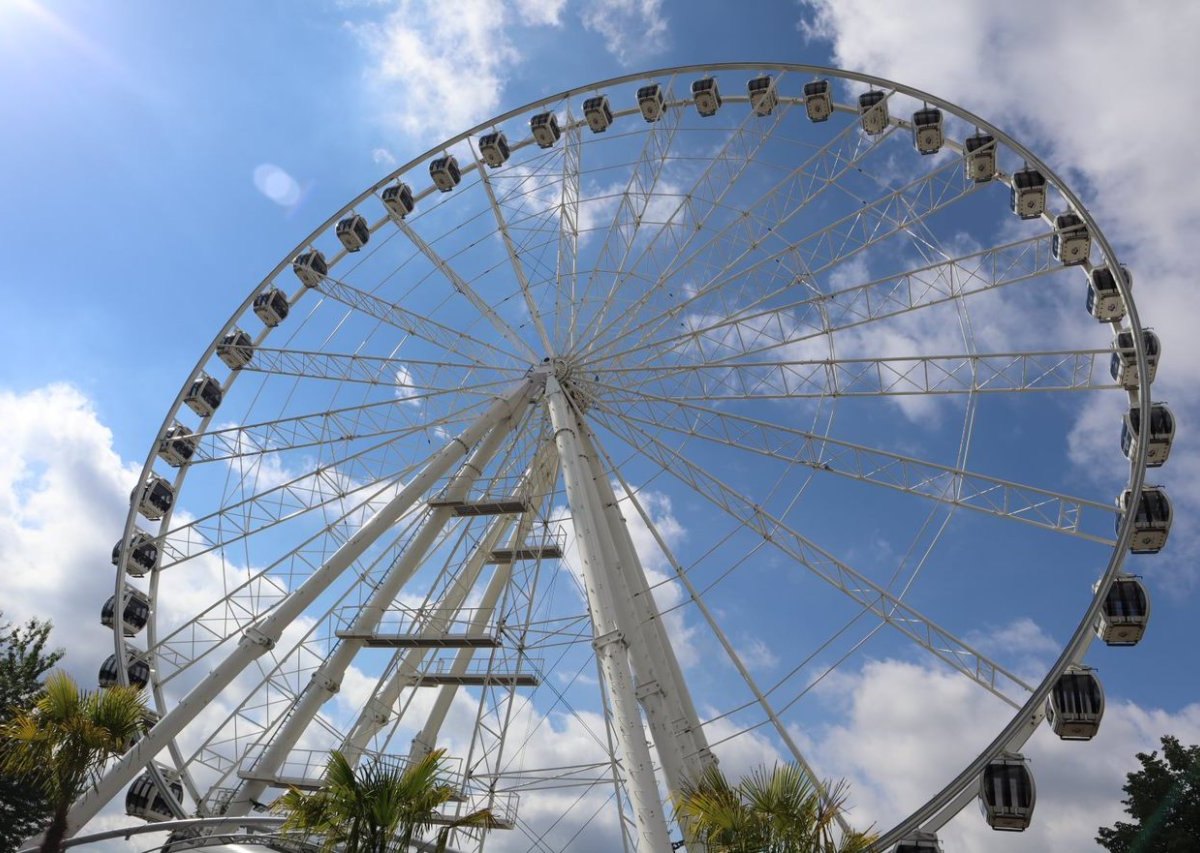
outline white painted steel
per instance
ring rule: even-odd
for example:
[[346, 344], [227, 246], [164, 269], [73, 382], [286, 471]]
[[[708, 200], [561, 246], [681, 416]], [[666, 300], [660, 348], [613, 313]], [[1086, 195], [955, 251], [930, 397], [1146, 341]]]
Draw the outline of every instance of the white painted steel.
[[[568, 767], [509, 771], [523, 744], [505, 743], [515, 694], [498, 689], [487, 725], [483, 689], [467, 769], [502, 794], [509, 774], [592, 789], [611, 776], [619, 813], [628, 797], [641, 849], [667, 849], [669, 828], [643, 731], [643, 712], [670, 792], [710, 762], [708, 722], [698, 715], [610, 481], [619, 482], [706, 623], [783, 746], [807, 768], [769, 688], [760, 689], [685, 566], [676, 560], [621, 468], [632, 459], [661, 473], [863, 609], [1017, 710], [1009, 724], [953, 781], [880, 839], [881, 851], [913, 829], [936, 830], [972, 798], [975, 778], [993, 755], [1018, 750], [1041, 720], [1041, 706], [1058, 673], [1083, 659], [1100, 605], [1128, 550], [1130, 520], [1113, 530], [1109, 503], [974, 470], [965, 459], [979, 395], [1118, 393], [1103, 366], [1109, 350], [1046, 348], [980, 353], [965, 309], [1020, 287], [1054, 288], [1062, 267], [1050, 252], [1052, 208], [1019, 239], [967, 251], [946, 249], [944, 217], [979, 204], [988, 188], [963, 176], [961, 136], [978, 129], [997, 139], [996, 187], [1006, 185], [1013, 156], [1044, 174], [1051, 205], [1064, 204], [1087, 224], [1100, 265], [1119, 268], [1114, 250], [1075, 194], [1017, 140], [945, 100], [879, 78], [800, 65], [738, 63], [628, 75], [554, 95], [470, 129], [404, 165], [355, 198], [303, 242], [252, 292], [187, 376], [213, 371], [216, 347], [229, 329], [254, 322], [252, 299], [272, 287], [284, 289], [290, 312], [280, 325], [251, 335], [254, 354], [220, 381], [226, 400], [236, 378], [259, 383], [257, 418], [231, 426], [217, 412], [199, 413], [195, 454], [169, 480], [181, 500], [222, 465], [234, 472], [217, 508], [193, 516], [168, 512], [158, 526], [161, 568], [149, 574], [151, 690], [162, 719], [71, 813], [75, 830], [159, 752], [180, 770], [190, 808], [248, 813], [303, 735], [322, 730], [366, 760], [388, 743], [414, 694], [410, 677], [432, 657], [421, 649], [397, 651], [348, 733], [318, 714], [363, 642], [343, 639], [299, 690], [287, 674], [288, 653], [271, 648], [300, 617], [328, 619], [346, 576], [371, 591], [356, 601], [355, 633], [368, 633], [419, 570], [443, 565], [425, 601], [442, 610], [421, 629], [432, 638], [475, 595], [475, 628], [503, 611], [524, 667], [531, 635], [548, 647], [593, 642], [608, 700], [608, 762], [586, 780]], [[899, 591], [827, 548], [696, 458], [705, 446], [749, 460], [772, 460], [803, 483], [828, 476], [929, 500], [931, 522], [965, 508], [1112, 549], [1089, 606], [1045, 681], [1030, 685], [904, 600], [919, 567]], [[869, 136], [861, 132], [856, 103], [837, 104], [818, 144], [789, 149], [788, 117], [804, 114], [799, 79], [809, 74], [867, 86], [943, 109], [946, 158], [926, 158], [918, 175], [872, 174], [897, 141], [912, 157], [907, 119], [894, 117]], [[945, 395], [969, 400], [957, 462], [949, 464], [833, 436], [833, 404], [845, 398], [930, 400]], [[550, 569], [505, 564], [485, 577], [485, 561], [504, 535], [519, 549], [564, 496], [577, 537], [589, 608], [579, 622], [538, 621], [536, 603]], [[320, 520], [265, 569], [225, 569], [226, 595], [181, 625], [163, 621], [172, 573], [192, 571], [203, 558], [230, 562], [257, 542], [290, 536], [312, 517]], [[292, 291], [291, 258], [318, 245], [350, 211], [369, 211], [382, 189], [404, 178], [413, 184], [415, 208], [402, 219], [388, 213], [370, 226], [373, 239], [354, 255], [326, 243], [329, 274]], [[547, 109], [565, 115], [560, 140], [547, 150], [509, 127], [511, 158], [495, 170], [459, 153], [463, 180], [447, 194], [418, 179], [433, 158]], [[963, 348], [896, 354], [839, 352], [834, 342], [944, 308], [958, 312]], [[699, 117], [686, 93], [695, 77], [771, 74], [778, 98], [769, 115], [755, 115], [745, 94], [726, 94], [719, 118]], [[529, 512], [472, 526], [454, 521], [450, 505], [421, 505], [476, 480], [492, 496], [529, 495]], [[253, 682], [218, 728], [239, 731], [224, 749], [215, 730], [188, 756], [180, 736], [231, 683]], [[434, 228], [455, 197], [475, 192], [475, 212], [495, 226], [496, 262], [479, 263], [468, 217]], [[843, 275], [895, 240], [906, 240], [925, 261], [886, 274]], [[1125, 316], [1114, 328], [1132, 332], [1138, 387], [1151, 387], [1141, 329], [1126, 275], [1115, 279]], [[654, 82], [666, 96], [658, 120], [648, 125], [615, 91], [634, 81]], [[411, 746], [414, 755], [435, 746], [460, 688], [446, 685]], [[584, 133], [579, 104], [602, 93], [612, 97], [613, 123], [603, 134]], [[797, 405], [816, 403], [812, 426], [739, 408], [742, 404]], [[737, 115], [700, 158], [685, 153], [690, 136]], [[254, 776], [231, 795], [219, 794], [253, 746]], [[372, 267], [391, 242], [414, 250], [396, 269]], [[849, 195], [860, 202], [808, 228], [805, 217]], [[1142, 488], [1145, 442], [1130, 455], [1128, 488]], [[315, 458], [304, 471], [272, 470], [273, 460], [307, 452]], [[480, 661], [477, 650], [461, 649], [447, 670], [461, 675]], [[298, 389], [334, 388], [324, 404], [304, 409]], [[337, 337], [343, 324], [374, 323], [360, 344]], [[603, 153], [622, 138], [635, 153], [615, 167]], [[159, 434], [186, 416], [184, 384]], [[283, 715], [250, 698], [265, 690], [285, 698]], [[479, 464], [460, 467], [450, 487], [439, 481], [472, 449]], [[389, 482], [406, 484], [365, 524]], [[123, 682], [126, 643], [116, 624], [114, 646]], [[121, 608], [128, 578], [120, 560], [114, 602]], [[1130, 396], [1148, 424], [1151, 394]], [[561, 461], [564, 492], [555, 472], [539, 470], [551, 456]], [[323, 648], [312, 627], [295, 648]], [[123, 536], [127, 543], [140, 522], [132, 509]], [[208, 676], [197, 676], [206, 662], [227, 652]], [[152, 451], [139, 477], [156, 472]], [[762, 173], [761, 192], [744, 191]]]
[[653, 767], [638, 711], [628, 653], [628, 642], [617, 615], [620, 611], [613, 597], [612, 568], [606, 560], [601, 537], [602, 510], [591, 480], [591, 473], [585, 466], [576, 423], [569, 402], [556, 377], [546, 377], [545, 397], [563, 470], [564, 481], [580, 552], [580, 569], [584, 577], [588, 607], [595, 633], [593, 644], [602, 670], [613, 715], [614, 732], [622, 754], [627, 783], [640, 841], [638, 849], [646, 853], [670, 849], [666, 820], [657, 790]]

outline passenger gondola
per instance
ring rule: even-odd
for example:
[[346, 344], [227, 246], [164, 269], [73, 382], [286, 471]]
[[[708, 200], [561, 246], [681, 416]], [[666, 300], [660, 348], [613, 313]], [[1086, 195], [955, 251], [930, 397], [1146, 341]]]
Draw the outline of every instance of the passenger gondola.
[[1041, 217], [1045, 211], [1046, 199], [1046, 179], [1038, 170], [1026, 167], [1012, 174], [1010, 190], [1010, 209], [1022, 219], [1035, 219]]
[[[145, 593], [133, 587], [126, 587], [124, 606], [122, 612], [122, 627], [123, 635], [127, 637], [136, 636], [147, 624], [150, 612], [150, 604], [149, 599]], [[101, 616], [101, 624], [105, 627], [111, 629], [114, 624], [116, 605], [116, 594], [108, 598], [102, 607]]]
[[461, 172], [456, 159], [453, 155], [446, 155], [431, 161], [429, 169], [431, 177], [437, 189], [444, 193], [452, 191], [461, 181]]
[[1089, 740], [1097, 734], [1105, 708], [1104, 694], [1100, 681], [1092, 670], [1081, 668], [1074, 668], [1062, 673], [1053, 687], [1045, 705], [1046, 719], [1055, 733], [1063, 740]]
[[552, 111], [535, 115], [530, 119], [531, 133], [536, 143], [540, 148], [547, 149], [553, 147], [562, 134], [556, 116]]
[[803, 88], [805, 109], [809, 119], [814, 122], [822, 122], [828, 120], [832, 114], [833, 108], [829, 81], [824, 79], [818, 79], [805, 84]]
[[[338, 222], [334, 232], [347, 252], [357, 252], [367, 244], [371, 235], [370, 229], [365, 217], [358, 214], [351, 214]], [[323, 257], [305, 257], [318, 254], [314, 252], [299, 256], [293, 268], [306, 286], [315, 287], [328, 270], [321, 271], [320, 267], [325, 266]], [[306, 261], [309, 266], [296, 269], [302, 260]]]
[[1134, 510], [1134, 530], [1129, 546], [1132, 554], [1156, 554], [1166, 545], [1172, 522], [1172, 510], [1170, 502], [1164, 489], [1157, 486], [1143, 486], [1136, 507], [1132, 506], [1133, 502], [1131, 490], [1127, 489], [1118, 498], [1118, 516], [1115, 522], [1116, 529], [1119, 531], [1126, 514]]
[[1036, 791], [1033, 777], [1023, 756], [1016, 753], [1004, 753], [991, 761], [983, 771], [980, 781], [980, 804], [985, 817], [993, 829], [1003, 831], [1022, 831], [1029, 827], [1036, 800]]
[[914, 113], [912, 119], [912, 129], [914, 146], [921, 155], [928, 155], [939, 152], [944, 142], [942, 110], [926, 107]]
[[152, 473], [147, 477], [145, 481], [134, 488], [131, 497], [135, 504], [139, 513], [149, 520], [154, 521], [160, 520], [172, 508], [175, 496], [173, 488], [164, 478]]
[[858, 101], [862, 127], [865, 132], [870, 135], [877, 135], [883, 132], [888, 125], [889, 121], [888, 107], [885, 93], [880, 90], [870, 90], [860, 95]]
[[774, 110], [778, 104], [778, 96], [773, 78], [768, 75], [761, 75], [748, 81], [747, 88], [750, 104], [754, 113], [762, 117], [769, 116]]
[[[132, 652], [127, 655], [127, 667], [126, 672], [129, 684], [139, 689], [144, 689], [148, 684], [150, 672], [150, 668], [147, 662]], [[103, 689], [111, 688], [119, 684], [119, 678], [116, 655], [112, 654], [107, 657], [101, 666], [98, 675], [99, 686]]]
[[662, 116], [665, 110], [665, 97], [659, 84], [652, 84], [638, 89], [637, 98], [639, 108], [646, 122], [650, 123], [658, 121]]
[[[1125, 305], [1113, 273], [1108, 266], [1093, 268], [1088, 278], [1086, 305], [1088, 313], [1099, 321], [1111, 323], [1120, 321], [1125, 315]], [[1122, 272], [1127, 284], [1131, 283], [1128, 271], [1122, 266]]]
[[479, 145], [480, 153], [485, 163], [491, 168], [499, 168], [509, 159], [511, 150], [506, 137], [502, 130], [481, 136]]
[[1074, 265], [1084, 263], [1089, 258], [1091, 243], [1090, 232], [1082, 218], [1073, 213], [1064, 213], [1055, 217], [1052, 244], [1052, 255], [1064, 265]]
[[[157, 567], [159, 558], [159, 550], [152, 537], [146, 532], [135, 529], [131, 538], [126, 563], [126, 573], [133, 577], [142, 577]], [[119, 566], [122, 554], [122, 540], [118, 540], [112, 550], [112, 566]]]
[[280, 324], [288, 315], [290, 307], [287, 297], [280, 289], [272, 287], [258, 294], [253, 301], [253, 311], [266, 326], [274, 327]]
[[180, 467], [190, 461], [194, 455], [198, 446], [198, 442], [190, 429], [177, 422], [169, 428], [159, 443], [156, 454], [171, 467]]
[[225, 334], [216, 348], [216, 355], [226, 366], [233, 370], [238, 370], [250, 363], [253, 356], [253, 342], [249, 334], [238, 328], [235, 328]]
[[[1152, 403], [1150, 415], [1150, 426], [1146, 438], [1148, 445], [1144, 463], [1149, 467], [1160, 467], [1168, 460], [1175, 432], [1175, 418], [1165, 403]], [[1130, 408], [1124, 417], [1121, 438], [1121, 450], [1127, 458], [1132, 458], [1142, 431], [1140, 427], [1141, 416], [1140, 407], [1135, 406]]]
[[1145, 587], [1137, 577], [1130, 575], [1117, 575], [1108, 591], [1094, 626], [1098, 637], [1109, 646], [1132, 646], [1137, 644], [1144, 635], [1150, 616], [1150, 600]]
[[414, 210], [415, 204], [412, 191], [408, 184], [401, 182], [385, 187], [381, 195], [381, 199], [384, 205], [393, 216], [403, 219]]
[[[169, 821], [175, 819], [175, 813], [168, 802], [164, 797], [151, 772], [147, 770], [132, 782], [126, 793], [126, 812], [128, 816], [141, 818], [151, 822]], [[183, 785], [163, 768], [159, 767], [176, 803], [182, 803], [183, 795]]]
[[584, 116], [591, 130], [595, 133], [605, 132], [611, 125], [614, 117], [606, 94], [585, 99], [583, 106]]
[[694, 103], [700, 116], [705, 117], [710, 117], [716, 114], [722, 105], [722, 100], [715, 77], [707, 77], [693, 82], [691, 89]]
[[[315, 249], [310, 249], [297, 256], [293, 262], [292, 267], [294, 273], [305, 287], [316, 287], [328, 272], [328, 265], [323, 253]], [[347, 250], [353, 252], [361, 248], [369, 240], [370, 232], [365, 219], [357, 214], [341, 220], [336, 227], [337, 236]]]
[[214, 378], [202, 373], [194, 378], [183, 400], [186, 405], [201, 418], [206, 418], [212, 415], [221, 404], [223, 397], [223, 393], [220, 383]]
[[991, 181], [996, 171], [996, 143], [993, 136], [983, 133], [978, 133], [967, 138], [964, 142], [963, 152], [965, 177], [977, 183]]
[[[1114, 350], [1110, 360], [1110, 373], [1113, 379], [1123, 387], [1130, 390], [1137, 389], [1139, 382], [1137, 371], [1137, 362], [1133, 347], [1133, 336], [1131, 331], [1119, 331], [1114, 342]], [[1161, 345], [1158, 337], [1153, 331], [1143, 330], [1143, 347], [1146, 356], [1149, 381], [1154, 381], [1161, 352]]]

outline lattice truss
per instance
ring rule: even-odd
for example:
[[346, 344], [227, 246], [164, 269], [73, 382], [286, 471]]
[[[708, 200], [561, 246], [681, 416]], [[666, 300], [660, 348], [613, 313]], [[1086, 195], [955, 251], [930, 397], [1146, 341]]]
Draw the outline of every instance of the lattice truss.
[[[978, 639], [980, 629], [1022, 616], [1022, 600], [973, 573], [995, 572], [999, 543], [1046, 554], [1079, 577], [1080, 595], [1060, 607], [1077, 615], [1121, 533], [1111, 497], [1078, 476], [1065, 459], [1074, 416], [1100, 398], [1123, 410], [1141, 394], [1119, 367], [1145, 357], [1142, 344], [1119, 346], [1081, 309], [1087, 281], [1109, 262], [1094, 246], [1081, 265], [1066, 266], [1052, 216], [1070, 202], [1051, 180], [1044, 217], [1021, 221], [1007, 211], [1013, 173], [1029, 162], [1005, 141], [983, 181], [966, 172], [962, 141], [976, 126], [947, 109], [943, 150], [927, 158], [912, 151], [910, 114], [921, 102], [888, 88], [889, 123], [868, 134], [853, 97], [841, 91], [829, 122], [810, 122], [796, 74], [771, 68], [778, 101], [763, 114], [744, 93], [746, 66], [721, 71], [724, 100], [715, 116], [697, 114], [692, 70], [655, 77], [661, 113], [643, 113], [628, 82], [519, 110], [451, 141], [366, 191], [268, 277], [216, 337], [202, 369], [218, 380], [223, 398], [207, 411], [184, 392], [168, 416], [143, 473], [168, 485], [175, 502], [154, 519], [135, 501], [118, 554], [118, 590], [144, 590], [153, 615], [139, 637], [115, 631], [124, 679], [134, 658], [147, 661], [158, 724], [75, 813], [77, 819], [113, 796], [155, 755], [185, 787], [175, 815], [254, 815], [288, 785], [319, 786], [329, 748], [362, 762], [403, 764], [448, 746], [446, 822], [483, 807], [537, 850], [566, 849], [590, 833], [631, 849], [686, 835], [658, 794], [755, 738], [808, 767], [790, 732], [827, 718], [813, 689], [838, 665], [854, 668], [869, 652], [915, 659], [961, 675], [1013, 711], [1043, 689], [1015, 657]], [[750, 637], [781, 662], [766, 678], [736, 648]], [[972, 601], [949, 610], [934, 592], [950, 571]], [[525, 804], [553, 801], [581, 819], [545, 821]], [[553, 112], [556, 133], [545, 147], [530, 136], [530, 121]], [[153, 568], [138, 568], [131, 556], [137, 535], [157, 549]], [[1034, 425], [1035, 445], [994, 426], [1015, 419]], [[1035, 566], [1003, 565], [1013, 587], [1028, 588]], [[370, 239], [355, 247], [337, 233], [356, 216]], [[794, 592], [805, 604], [784, 620], [770, 610]], [[459, 833], [463, 848], [487, 843], [488, 831]], [[948, 559], [970, 545], [980, 566]], [[608, 119], [589, 99], [609, 94]]]

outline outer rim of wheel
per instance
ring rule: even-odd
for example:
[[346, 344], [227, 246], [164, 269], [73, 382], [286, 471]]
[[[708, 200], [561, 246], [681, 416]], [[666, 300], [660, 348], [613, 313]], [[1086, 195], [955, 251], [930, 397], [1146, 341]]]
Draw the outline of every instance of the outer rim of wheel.
[[[617, 76], [562, 91], [499, 114], [426, 150], [377, 181], [328, 218], [285, 256], [233, 312], [192, 368], [159, 428], [138, 477], [139, 485], [154, 471], [158, 445], [174, 422], [193, 378], [211, 361], [221, 340], [250, 310], [255, 297], [274, 284], [295, 258], [360, 203], [444, 151], [503, 122], [565, 100], [631, 82], [691, 73], [706, 74], [741, 71], [784, 72], [819, 76], [883, 88], [931, 104], [986, 131], [1041, 172], [1088, 227], [1105, 265], [1118, 269], [1118, 255], [1077, 194], [1039, 157], [1003, 130], [971, 112], [937, 96], [884, 78], [822, 66], [777, 62], [755, 63], [738, 62], [673, 66]], [[1108, 589], [1129, 552], [1136, 514], [1124, 513], [1109, 562], [1096, 587], [1092, 600], [1054, 664], [1023, 706], [978, 757], [927, 802], [881, 836], [874, 849], [886, 850], [917, 828], [938, 829], [974, 798], [972, 788], [989, 761], [1003, 751], [1020, 749], [1040, 724], [1045, 702], [1056, 680], [1068, 667], [1082, 660], [1093, 638], [1093, 625], [1101, 610]], [[1125, 322], [1114, 325], [1131, 330], [1138, 377], [1138, 403], [1142, 424], [1149, 424], [1151, 404], [1149, 369], [1139, 317], [1130, 287], [1124, 276], [1113, 276], [1126, 310]], [[121, 603], [126, 576], [124, 548], [115, 572], [116, 613], [112, 630], [120, 683], [127, 683], [126, 654], [129, 647], [122, 632]], [[1139, 441], [1129, 464], [1128, 489], [1137, 495], [1144, 485], [1147, 441]], [[147, 648], [156, 646], [154, 608], [158, 600], [159, 570], [150, 571], [149, 594], [153, 614], [147, 625]], [[120, 542], [127, 545], [140, 516], [132, 500]], [[152, 672], [150, 684], [158, 712], [166, 712], [166, 697]], [[179, 466], [172, 482], [177, 500], [189, 466]], [[170, 748], [178, 767], [184, 764], [173, 739]], [[186, 772], [183, 780], [193, 798], [200, 799]], [[232, 369], [222, 387], [226, 391], [239, 374]], [[256, 347], [271, 333], [269, 326], [253, 340]], [[160, 521], [160, 532], [169, 523], [174, 506]], [[804, 98], [780, 95], [780, 100], [802, 103]], [[890, 116], [889, 123], [906, 127], [907, 121]], [[330, 269], [346, 255], [343, 251], [329, 261]], [[212, 419], [202, 418], [198, 430], [204, 430]], [[307, 288], [301, 287], [290, 301], [295, 302]], [[478, 166], [473, 163], [463, 167], [464, 174]]]

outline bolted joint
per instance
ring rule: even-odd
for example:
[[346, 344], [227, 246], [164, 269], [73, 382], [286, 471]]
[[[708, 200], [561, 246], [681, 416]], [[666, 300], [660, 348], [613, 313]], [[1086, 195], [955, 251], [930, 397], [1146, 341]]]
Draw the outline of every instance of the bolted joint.
[[693, 730], [692, 726], [689, 720], [683, 717], [673, 720], [671, 726], [673, 735], [678, 736], [685, 736], [690, 734]]
[[618, 643], [623, 647], [627, 646], [623, 632], [619, 630], [615, 630], [599, 636], [593, 640], [592, 645], [595, 651], [599, 652], [605, 649], [612, 644]]
[[328, 675], [317, 672], [312, 675], [312, 682], [314, 686], [331, 694], [339, 692], [340, 688], [340, 681]]
[[701, 748], [697, 751], [696, 756], [702, 767], [706, 768], [711, 767], [715, 767], [720, 763], [713, 752], [706, 746]]
[[268, 650], [274, 649], [276, 643], [276, 639], [265, 632], [257, 626], [252, 625], [245, 630], [242, 637], [239, 641], [239, 645], [256, 645]]
[[665, 695], [665, 692], [657, 680], [651, 680], [639, 684], [635, 689], [635, 698], [639, 701], [644, 701], [648, 696], [657, 695]]

